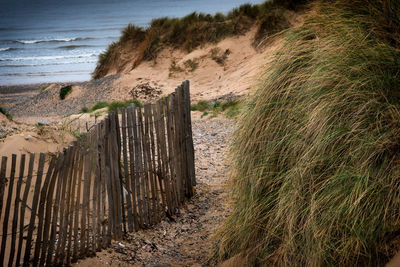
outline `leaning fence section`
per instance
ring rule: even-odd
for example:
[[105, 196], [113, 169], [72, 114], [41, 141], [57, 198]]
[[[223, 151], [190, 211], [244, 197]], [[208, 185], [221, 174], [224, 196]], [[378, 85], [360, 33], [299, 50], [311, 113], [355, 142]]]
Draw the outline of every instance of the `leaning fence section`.
[[127, 232], [134, 232], [158, 223], [167, 215], [174, 215], [185, 199], [192, 197], [195, 184], [194, 155], [190, 111], [189, 84], [187, 80], [170, 95], [153, 104], [147, 104], [142, 108], [133, 106], [122, 109], [121, 114], [111, 113], [88, 132], [58, 154], [45, 153], [2, 157], [0, 168], [0, 217], [2, 231], [1, 236], [0, 258], [2, 266], [29, 265], [37, 266], [68, 265], [82, 258], [93, 255], [98, 251], [109, 246], [112, 240], [122, 239]]

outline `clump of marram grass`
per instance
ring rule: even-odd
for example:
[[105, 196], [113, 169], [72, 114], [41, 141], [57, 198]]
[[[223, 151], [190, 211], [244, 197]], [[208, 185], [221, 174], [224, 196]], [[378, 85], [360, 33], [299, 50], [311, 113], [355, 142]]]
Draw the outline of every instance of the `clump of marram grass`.
[[243, 105], [243, 100], [239, 98], [235, 99], [233, 99], [222, 101], [217, 101], [213, 102], [205, 100], [201, 100], [196, 103], [191, 105], [191, 111], [199, 111], [204, 113], [200, 116], [203, 117], [210, 115], [211, 118], [216, 117], [220, 114], [222, 114], [229, 118], [233, 118], [237, 116], [240, 112], [241, 109]]
[[[400, 40], [398, 33], [388, 34], [391, 28], [400, 28], [400, 8], [396, 1], [385, 0], [378, 3], [373, 0], [315, 2], [312, 6], [312, 11], [306, 15], [304, 25], [289, 30], [284, 34], [285, 40], [264, 77], [264, 81], [250, 98], [240, 118], [231, 147], [233, 208], [231, 214], [217, 232], [218, 244], [216, 255], [220, 261], [240, 254], [253, 266], [383, 266], [400, 248], [400, 79], [400, 44], [392, 40]], [[376, 15], [386, 13], [392, 18], [390, 24], [382, 24], [383, 18]]]
[[[256, 5], [246, 4], [232, 10], [226, 14], [218, 13], [214, 15], [194, 12], [182, 18], [173, 18], [165, 17], [152, 20], [148, 28], [143, 28], [130, 24], [123, 30], [119, 41], [111, 44], [104, 53], [100, 54], [96, 68], [93, 74], [93, 78], [97, 79], [105, 76], [111, 68], [115, 68], [115, 64], [120, 60], [122, 61], [120, 52], [125, 46], [133, 49], [136, 56], [132, 66], [136, 66], [143, 60], [148, 61], [156, 59], [160, 51], [165, 47], [171, 47], [175, 49], [180, 49], [188, 52], [206, 43], [215, 43], [229, 36], [242, 34], [248, 31], [252, 26], [257, 25], [261, 27], [257, 35], [257, 41], [261, 40], [266, 34], [275, 33], [285, 28], [289, 27], [287, 7], [296, 6], [306, 1], [291, 0], [277, 1], [266, 1], [265, 3]], [[124, 67], [126, 62], [120, 63]]]

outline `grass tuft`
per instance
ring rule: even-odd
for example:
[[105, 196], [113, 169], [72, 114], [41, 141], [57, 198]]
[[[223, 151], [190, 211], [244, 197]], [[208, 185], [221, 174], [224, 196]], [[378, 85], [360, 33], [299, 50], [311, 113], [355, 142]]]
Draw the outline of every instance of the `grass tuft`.
[[400, 130], [400, 75], [400, 33], [400, 7], [396, 1], [348, 1], [318, 1], [312, 4], [312, 11], [305, 16], [304, 24], [286, 31], [284, 35], [285, 41], [277, 53], [260, 86], [248, 100], [241, 114], [231, 147], [233, 208], [231, 213], [216, 235], [219, 241], [217, 255], [222, 260], [241, 254], [246, 256], [249, 266], [383, 266], [400, 249], [400, 139], [398, 134]]
[[193, 72], [198, 68], [199, 64], [198, 59], [196, 58], [192, 59], [189, 59], [183, 62], [184, 66], [189, 69], [190, 72]]
[[173, 75], [173, 73], [179, 72], [183, 72], [184, 70], [178, 65], [177, 64], [175, 60], [173, 59], [169, 68], [169, 77], [172, 77]]

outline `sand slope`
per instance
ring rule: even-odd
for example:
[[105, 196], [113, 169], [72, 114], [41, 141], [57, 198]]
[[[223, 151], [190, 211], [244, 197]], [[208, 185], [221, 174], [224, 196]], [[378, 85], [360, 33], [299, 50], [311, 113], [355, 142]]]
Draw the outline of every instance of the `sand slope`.
[[[59, 100], [59, 90], [67, 84], [53, 84], [41, 90], [37, 90], [37, 93], [14, 105], [10, 108], [10, 112], [17, 121], [32, 123], [40, 119], [46, 118], [51, 121], [58, 121], [58, 118], [79, 112], [84, 107], [89, 107], [99, 101], [127, 100], [132, 98], [131, 90], [136, 87], [145, 84], [156, 90], [160, 90], [162, 95], [166, 95], [173, 91], [183, 80], [190, 80], [192, 102], [201, 99], [213, 99], [227, 94], [240, 95], [247, 94], [249, 89], [257, 83], [257, 78], [264, 69], [276, 47], [281, 43], [278, 39], [261, 49], [257, 50], [252, 46], [255, 28], [244, 35], [226, 38], [217, 44], [210, 44], [193, 51], [188, 54], [181, 51], [166, 48], [161, 52], [156, 61], [149, 61], [143, 62], [134, 69], [127, 64], [121, 73], [111, 73], [102, 79], [79, 83], [73, 83], [72, 92], [65, 100]], [[226, 52], [226, 59], [218, 64], [212, 57], [212, 49], [220, 51], [216, 54], [219, 58]], [[140, 93], [138, 98], [145, 102], [154, 100], [159, 97], [159, 93], [151, 97]], [[189, 60], [195, 62], [199, 65], [193, 70], [186, 65]], [[172, 70], [173, 62], [180, 71]]]

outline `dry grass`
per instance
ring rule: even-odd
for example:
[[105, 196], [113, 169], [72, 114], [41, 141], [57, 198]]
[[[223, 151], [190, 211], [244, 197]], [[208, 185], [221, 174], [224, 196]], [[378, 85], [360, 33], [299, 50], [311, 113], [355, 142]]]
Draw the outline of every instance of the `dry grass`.
[[234, 9], [227, 14], [217, 13], [213, 15], [194, 12], [182, 18], [173, 18], [165, 17], [152, 20], [149, 28], [141, 28], [134, 25], [130, 24], [123, 30], [119, 41], [111, 44], [105, 52], [100, 55], [97, 66], [92, 77], [96, 79], [105, 76], [120, 58], [120, 52], [127, 47], [131, 48], [133, 53], [137, 55], [134, 64], [135, 67], [143, 60], [155, 60], [160, 51], [167, 46], [177, 49], [181, 49], [185, 51], [191, 51], [201, 45], [208, 43], [215, 43], [229, 36], [242, 34], [246, 32], [254, 25], [259, 25], [259, 30], [256, 39], [256, 43], [267, 35], [273, 34], [290, 26], [286, 7], [297, 6], [295, 2], [303, 2], [305, 1], [266, 1], [265, 3], [257, 5], [246, 4]]
[[270, 68], [266, 71], [263, 83], [248, 101], [247, 106], [241, 116], [233, 141], [231, 159], [233, 167], [232, 182], [233, 211], [216, 235], [219, 240], [217, 255], [221, 261], [240, 253], [247, 256], [248, 264], [257, 266], [383, 266], [399, 248], [400, 212], [400, 93], [400, 34], [400, 7], [398, 1], [345, 1], [315, 2], [303, 25], [285, 32], [285, 41]]

